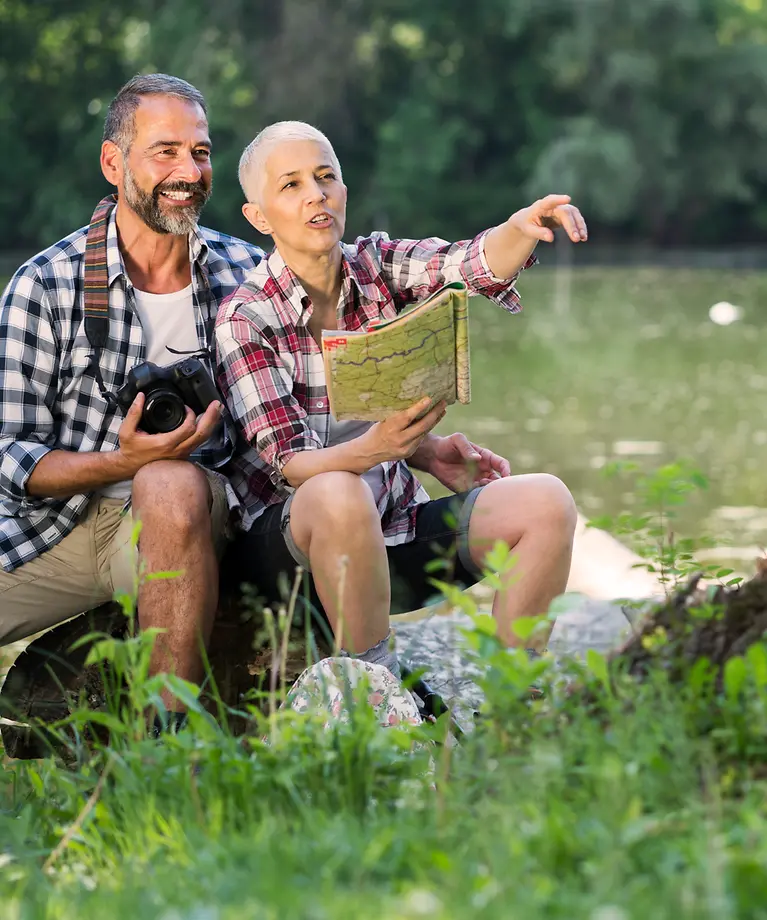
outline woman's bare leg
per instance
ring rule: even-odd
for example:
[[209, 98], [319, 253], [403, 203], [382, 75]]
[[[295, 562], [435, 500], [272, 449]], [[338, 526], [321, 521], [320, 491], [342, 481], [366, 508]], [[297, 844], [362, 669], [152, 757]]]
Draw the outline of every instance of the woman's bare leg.
[[[469, 523], [469, 546], [473, 562], [483, 568], [486, 554], [499, 539], [511, 546], [516, 560], [511, 570], [503, 574], [504, 588], [496, 594], [493, 606], [493, 614], [498, 622], [499, 636], [508, 647], [518, 647], [531, 644], [520, 639], [513, 630], [513, 623], [520, 618], [545, 614], [552, 600], [565, 591], [569, 574], [577, 512], [570, 492], [560, 480], [548, 474], [528, 474], [499, 479], [485, 486], [476, 501]], [[549, 636], [540, 634], [532, 644], [543, 645]]]

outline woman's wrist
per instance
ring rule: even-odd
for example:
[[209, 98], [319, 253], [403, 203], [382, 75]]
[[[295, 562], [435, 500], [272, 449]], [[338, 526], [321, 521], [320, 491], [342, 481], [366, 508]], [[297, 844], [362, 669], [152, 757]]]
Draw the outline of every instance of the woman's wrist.
[[383, 462], [391, 458], [383, 455], [377, 446], [372, 427], [361, 435], [347, 443], [348, 448], [353, 452], [349, 458], [355, 467], [354, 472], [361, 475]]

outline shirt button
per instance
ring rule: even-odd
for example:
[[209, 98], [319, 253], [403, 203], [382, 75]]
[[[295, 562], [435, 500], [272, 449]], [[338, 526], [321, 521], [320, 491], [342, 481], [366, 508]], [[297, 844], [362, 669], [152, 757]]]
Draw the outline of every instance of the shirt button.
[[316, 405], [317, 408], [321, 408], [324, 406], [324, 402], [321, 400], [317, 400]]

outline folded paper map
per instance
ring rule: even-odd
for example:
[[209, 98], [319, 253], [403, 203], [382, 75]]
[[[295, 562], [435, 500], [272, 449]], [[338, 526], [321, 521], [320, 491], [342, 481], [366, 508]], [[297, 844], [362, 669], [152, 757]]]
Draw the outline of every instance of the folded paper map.
[[470, 399], [470, 382], [467, 289], [462, 282], [447, 285], [391, 320], [377, 320], [361, 331], [322, 330], [322, 345], [326, 379], [331, 411], [337, 420], [382, 420], [428, 396], [434, 401], [469, 403]]

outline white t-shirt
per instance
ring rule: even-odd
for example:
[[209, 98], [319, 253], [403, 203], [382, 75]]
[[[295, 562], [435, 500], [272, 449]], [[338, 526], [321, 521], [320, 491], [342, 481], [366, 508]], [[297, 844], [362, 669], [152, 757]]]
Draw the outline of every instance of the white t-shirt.
[[[167, 350], [167, 345], [181, 352], [199, 352], [199, 345], [193, 304], [192, 283], [185, 289], [167, 294], [153, 294], [134, 289], [136, 311], [143, 330], [146, 347], [146, 360], [165, 367], [182, 359], [182, 355], [177, 355]], [[101, 490], [102, 496], [124, 500], [130, 497], [132, 482], [128, 480], [108, 486]]]

